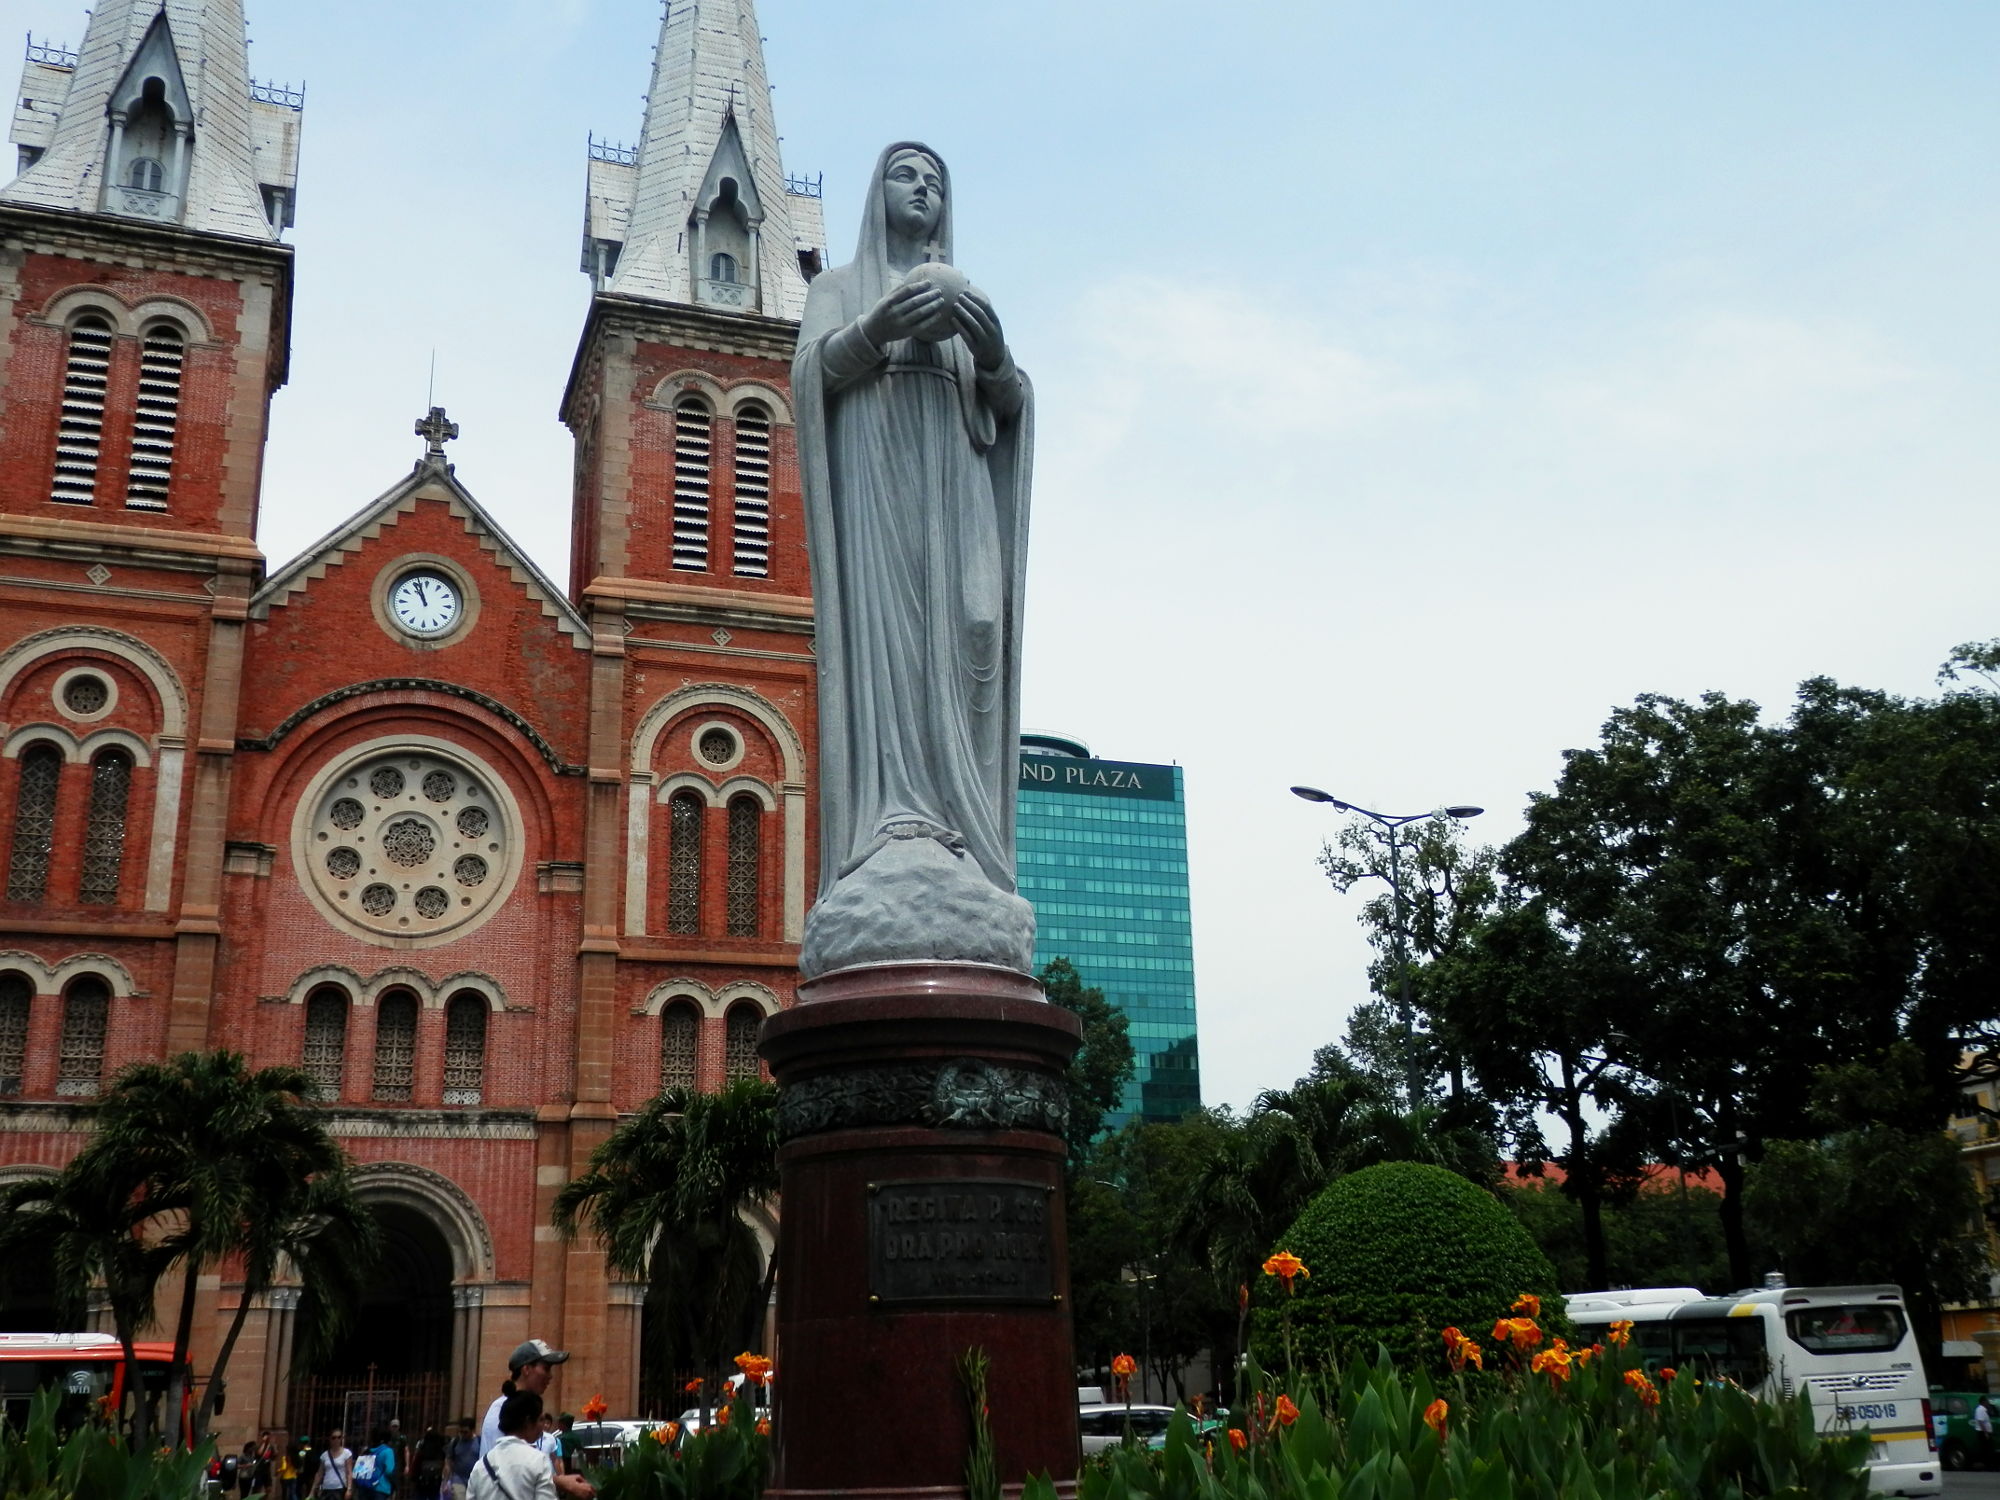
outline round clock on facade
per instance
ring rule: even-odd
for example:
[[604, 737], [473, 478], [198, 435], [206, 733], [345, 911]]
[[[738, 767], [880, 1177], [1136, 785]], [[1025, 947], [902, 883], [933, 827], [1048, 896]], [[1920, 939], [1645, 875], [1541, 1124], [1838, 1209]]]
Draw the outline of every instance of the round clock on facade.
[[434, 635], [450, 629], [458, 620], [461, 608], [459, 593], [454, 583], [439, 573], [431, 571], [418, 571], [403, 577], [391, 591], [389, 599], [390, 610], [401, 625], [414, 633]]

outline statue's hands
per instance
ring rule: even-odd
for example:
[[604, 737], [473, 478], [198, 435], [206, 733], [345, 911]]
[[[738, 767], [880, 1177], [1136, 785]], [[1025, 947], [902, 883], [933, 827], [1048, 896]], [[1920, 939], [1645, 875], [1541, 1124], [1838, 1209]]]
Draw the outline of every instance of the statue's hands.
[[931, 282], [919, 280], [904, 283], [887, 293], [860, 321], [861, 331], [877, 349], [883, 349], [891, 341], [911, 337], [938, 314], [945, 301], [945, 293]]
[[980, 367], [987, 370], [997, 369], [1004, 361], [1007, 351], [999, 320], [986, 296], [974, 288], [967, 288], [952, 310], [952, 320], [958, 332], [965, 340]]

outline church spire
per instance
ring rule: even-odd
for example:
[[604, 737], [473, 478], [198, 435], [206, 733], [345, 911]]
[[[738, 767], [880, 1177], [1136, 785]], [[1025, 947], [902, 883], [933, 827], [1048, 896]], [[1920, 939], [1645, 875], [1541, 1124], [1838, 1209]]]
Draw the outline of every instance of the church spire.
[[620, 295], [795, 319], [802, 313], [806, 282], [824, 261], [824, 236], [817, 184], [786, 176], [782, 163], [753, 0], [667, 0], [640, 141], [632, 148], [591, 143], [583, 265], [599, 289]]
[[172, 223], [194, 230], [270, 242], [291, 222], [302, 94], [251, 83], [242, 0], [96, 0], [81, 47], [75, 52], [30, 44], [12, 138], [20, 150], [22, 171], [0, 190], [0, 203]]

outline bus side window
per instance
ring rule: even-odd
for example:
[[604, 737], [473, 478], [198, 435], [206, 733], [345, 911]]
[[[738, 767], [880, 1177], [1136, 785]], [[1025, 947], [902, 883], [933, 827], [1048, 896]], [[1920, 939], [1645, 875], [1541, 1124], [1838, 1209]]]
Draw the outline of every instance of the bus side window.
[[1672, 1324], [1677, 1365], [1698, 1371], [1704, 1378], [1725, 1378], [1746, 1390], [1755, 1390], [1771, 1373], [1762, 1320], [1754, 1317], [1674, 1320]]

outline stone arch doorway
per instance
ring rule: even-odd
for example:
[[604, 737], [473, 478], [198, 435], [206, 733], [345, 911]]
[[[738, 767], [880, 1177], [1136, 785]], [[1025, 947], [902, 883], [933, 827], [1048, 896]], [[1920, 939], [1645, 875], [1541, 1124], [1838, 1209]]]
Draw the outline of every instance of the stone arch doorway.
[[365, 1284], [357, 1311], [327, 1362], [327, 1373], [352, 1378], [365, 1376], [371, 1364], [381, 1377], [448, 1376], [451, 1370], [454, 1267], [450, 1244], [441, 1228], [419, 1208], [395, 1200], [369, 1203], [381, 1237], [382, 1254]]
[[[0, 1262], [0, 1333], [29, 1332], [86, 1332], [87, 1324], [62, 1317], [53, 1248], [46, 1240], [35, 1239], [21, 1245]], [[51, 1169], [18, 1168], [0, 1172], [0, 1185], [10, 1185], [24, 1180], [55, 1177]]]

